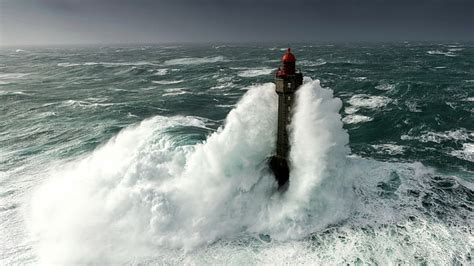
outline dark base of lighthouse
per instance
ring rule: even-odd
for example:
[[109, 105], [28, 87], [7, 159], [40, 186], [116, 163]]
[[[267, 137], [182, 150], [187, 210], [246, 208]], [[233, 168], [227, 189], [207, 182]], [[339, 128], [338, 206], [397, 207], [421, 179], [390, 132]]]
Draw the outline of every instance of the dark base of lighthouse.
[[274, 156], [270, 158], [269, 166], [270, 168], [274, 174], [275, 177], [278, 183], [279, 189], [283, 189], [287, 187], [289, 179], [289, 168], [287, 160], [285, 158], [278, 156]]

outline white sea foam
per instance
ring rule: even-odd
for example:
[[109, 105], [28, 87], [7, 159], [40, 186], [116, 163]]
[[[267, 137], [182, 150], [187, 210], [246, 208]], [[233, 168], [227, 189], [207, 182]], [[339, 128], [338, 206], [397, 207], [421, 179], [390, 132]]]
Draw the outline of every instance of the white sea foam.
[[348, 103], [356, 107], [362, 108], [375, 109], [381, 108], [386, 106], [386, 105], [392, 101], [390, 98], [383, 96], [376, 96], [364, 94], [359, 94], [351, 97], [348, 101]]
[[89, 100], [67, 100], [62, 102], [61, 105], [66, 107], [79, 108], [90, 108], [105, 107], [114, 105], [118, 105], [115, 103], [105, 103], [100, 100], [97, 101], [93, 99]]
[[223, 108], [228, 108], [235, 107], [235, 105], [229, 104], [218, 104], [220, 105], [216, 105], [216, 107]]
[[406, 147], [400, 145], [392, 144], [388, 143], [390, 144], [380, 144], [370, 145], [379, 153], [380, 153], [392, 155], [398, 155], [403, 154], [406, 148]]
[[232, 82], [233, 78], [232, 76], [222, 76], [216, 79], [218, 83], [218, 84], [210, 88], [212, 90], [216, 90], [227, 89], [231, 88], [236, 87], [236, 84]]
[[21, 91], [0, 91], [0, 95], [30, 95], [26, 93]]
[[411, 112], [420, 112], [422, 111], [419, 106], [418, 103], [410, 100], [409, 100], [405, 102], [405, 105], [409, 108], [407, 109]]
[[155, 73], [152, 75], [161, 76], [166, 75], [168, 73], [168, 69], [157, 69]]
[[459, 129], [440, 132], [426, 132], [419, 136], [403, 135], [401, 137], [402, 140], [417, 140], [424, 143], [428, 142], [432, 142], [439, 143], [446, 141], [463, 141], [474, 140], [474, 132], [470, 132], [463, 128]]
[[254, 77], [258, 76], [267, 75], [271, 74], [274, 70], [270, 68], [257, 68], [253, 69], [249, 69], [242, 71], [238, 73], [238, 76], [243, 77]]
[[64, 67], [72, 67], [84, 65], [81, 63], [58, 63], [57, 66]]
[[358, 110], [359, 112], [359, 108], [352, 106], [347, 106], [346, 108], [345, 106], [344, 112], [347, 114], [355, 114]]
[[170, 89], [165, 89], [165, 93], [162, 95], [163, 97], [170, 96], [182, 95], [190, 92], [186, 91], [186, 88], [168, 88]]
[[225, 83], [219, 84], [210, 88], [212, 90], [216, 90], [227, 89], [237, 87], [235, 86], [237, 85], [232, 82], [229, 82]]
[[431, 50], [426, 52], [431, 55], [442, 55], [450, 57], [454, 57], [457, 56], [453, 51], [449, 51], [445, 52], [440, 50]]
[[467, 161], [474, 162], [474, 143], [464, 143], [463, 145], [463, 149], [461, 150], [456, 150], [451, 152], [451, 155]]
[[222, 56], [215, 56], [217, 57], [212, 57], [194, 58], [190, 57], [175, 59], [165, 61], [166, 66], [167, 65], [194, 65], [210, 63], [222, 62], [226, 59]]
[[327, 62], [325, 60], [321, 59], [317, 59], [316, 61], [304, 60], [300, 61], [299, 64], [303, 66], [312, 67], [321, 66], [327, 64]]
[[343, 118], [342, 121], [347, 124], [354, 124], [368, 122], [373, 120], [373, 118], [368, 116], [360, 115], [354, 114], [356, 115], [348, 115]]
[[397, 86], [393, 84], [383, 83], [374, 87], [379, 90], [388, 91], [393, 89]]
[[152, 83], [163, 85], [168, 85], [181, 83], [185, 80], [160, 80], [158, 81], [152, 81]]
[[17, 80], [29, 75], [31, 74], [29, 73], [0, 73], [0, 81], [3, 81], [7, 82]]

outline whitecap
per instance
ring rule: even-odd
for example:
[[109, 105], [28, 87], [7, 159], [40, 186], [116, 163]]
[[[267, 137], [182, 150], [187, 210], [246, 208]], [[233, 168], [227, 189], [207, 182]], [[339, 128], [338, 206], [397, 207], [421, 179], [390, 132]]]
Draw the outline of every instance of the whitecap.
[[215, 105], [216, 107], [223, 108], [230, 108], [235, 107], [235, 104], [218, 104], [220, 105]]
[[342, 120], [344, 123], [349, 124], [354, 124], [368, 122], [373, 120], [373, 118], [371, 117], [366, 116], [362, 115], [346, 115]]
[[64, 67], [69, 67], [80, 66], [83, 64], [77, 63], [70, 63], [64, 62], [66, 63], [58, 63], [57, 66]]
[[298, 63], [303, 66], [312, 67], [321, 66], [326, 64], [328, 63], [324, 60], [322, 59], [318, 59], [315, 61], [306, 60], [302, 60]]
[[351, 97], [348, 101], [348, 103], [354, 106], [361, 108], [375, 109], [384, 107], [393, 100], [389, 98], [384, 96], [376, 96], [364, 94], [359, 94]]
[[463, 128], [459, 129], [440, 132], [426, 132], [419, 136], [403, 135], [401, 137], [402, 140], [417, 140], [424, 143], [428, 142], [441, 143], [447, 141], [461, 141], [474, 140], [474, 132], [470, 132]]
[[224, 76], [222, 77], [217, 79], [218, 82], [223, 82], [223, 83], [232, 81], [233, 77], [231, 76]]
[[407, 147], [399, 145], [393, 144], [374, 144], [376, 145], [371, 145], [378, 153], [382, 153], [392, 155], [398, 155], [403, 154], [406, 148]]
[[226, 59], [222, 56], [217, 56], [213, 57], [208, 57], [198, 58], [190, 57], [174, 59], [169, 60], [165, 61], [166, 66], [167, 65], [194, 65], [210, 63], [222, 62]]
[[37, 115], [41, 118], [44, 118], [53, 116], [57, 116], [57, 113], [52, 111], [46, 111], [48, 112], [44, 112]]
[[168, 73], [168, 69], [157, 69], [153, 75], [160, 76], [166, 75]]
[[417, 103], [413, 101], [409, 101], [405, 102], [405, 104], [408, 108], [409, 111], [412, 112], [416, 113], [421, 112], [422, 112], [422, 111], [419, 106], [418, 103]]
[[359, 108], [352, 106], [347, 106], [346, 108], [345, 106], [344, 112], [347, 114], [353, 114], [357, 112], [358, 110], [359, 112]]
[[171, 96], [175, 96], [189, 93], [190, 92], [186, 91], [185, 92], [186, 88], [168, 88], [170, 89], [165, 89], [165, 92], [167, 92], [161, 95], [164, 97]]
[[161, 80], [159, 81], [152, 81], [152, 83], [163, 85], [168, 85], [181, 83], [185, 80]]
[[450, 154], [460, 159], [472, 162], [474, 162], [474, 143], [464, 143], [463, 145], [463, 149], [461, 150], [456, 150], [451, 152]]
[[30, 75], [30, 73], [0, 73], [0, 80], [5, 81], [10, 81], [20, 79], [28, 75]]
[[231, 82], [229, 82], [225, 83], [219, 84], [210, 88], [212, 90], [216, 90], [232, 88], [236, 87], [237, 85]]
[[6, 95], [4, 96], [13, 95], [28, 95], [27, 93], [20, 91], [0, 91], [0, 95]]
[[394, 89], [397, 86], [393, 84], [383, 83], [384, 84], [380, 84], [374, 87], [378, 90], [386, 91]]
[[114, 105], [118, 105], [115, 103], [103, 103], [99, 101], [97, 102], [81, 100], [67, 100], [62, 102], [62, 106], [76, 108], [88, 108], [105, 107]]
[[457, 56], [457, 55], [450, 51], [446, 52], [439, 50], [431, 50], [426, 52], [430, 55], [442, 55], [450, 57], [453, 57]]
[[253, 69], [249, 69], [239, 72], [237, 75], [241, 77], [254, 77], [271, 74], [274, 70], [270, 68], [255, 68]]

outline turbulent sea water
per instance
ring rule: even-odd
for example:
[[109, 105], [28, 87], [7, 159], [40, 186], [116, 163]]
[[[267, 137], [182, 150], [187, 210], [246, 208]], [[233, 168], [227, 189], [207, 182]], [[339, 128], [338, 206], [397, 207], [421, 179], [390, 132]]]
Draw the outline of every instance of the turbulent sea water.
[[285, 193], [279, 193], [265, 162], [275, 149], [277, 96], [274, 91], [274, 72], [285, 49], [281, 46], [261, 45], [203, 45], [6, 49], [0, 51], [0, 264], [144, 264], [151, 263], [224, 264], [296, 263], [317, 264], [473, 264], [474, 138], [474, 45], [467, 43], [435, 44], [400, 43], [396, 44], [311, 44], [292, 47], [298, 59], [297, 64], [305, 76], [305, 83], [298, 92], [290, 130], [291, 184]]

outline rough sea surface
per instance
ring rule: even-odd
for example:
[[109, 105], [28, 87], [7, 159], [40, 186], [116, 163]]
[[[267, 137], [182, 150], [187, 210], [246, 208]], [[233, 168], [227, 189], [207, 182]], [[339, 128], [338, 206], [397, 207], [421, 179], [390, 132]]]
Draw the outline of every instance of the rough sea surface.
[[391, 44], [310, 44], [293, 46], [298, 68], [305, 74], [305, 84], [299, 89], [291, 126], [291, 173], [289, 190], [280, 194], [265, 161], [275, 150], [277, 97], [274, 91], [274, 72], [286, 47], [279, 45], [198, 45], [1, 49], [0, 54], [0, 264], [134, 264], [153, 263], [222, 264], [300, 263], [313, 264], [439, 264], [474, 264], [474, 43], [395, 43]]

